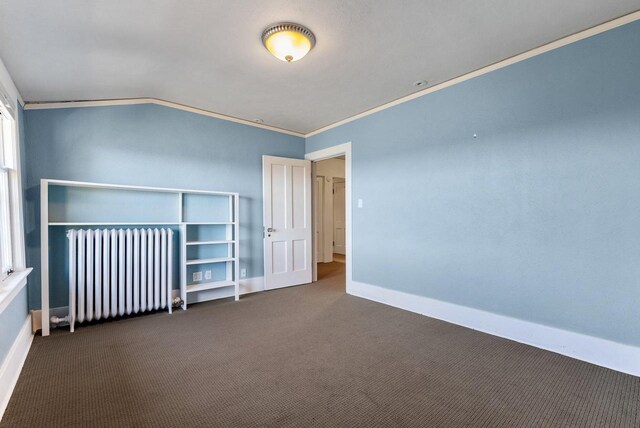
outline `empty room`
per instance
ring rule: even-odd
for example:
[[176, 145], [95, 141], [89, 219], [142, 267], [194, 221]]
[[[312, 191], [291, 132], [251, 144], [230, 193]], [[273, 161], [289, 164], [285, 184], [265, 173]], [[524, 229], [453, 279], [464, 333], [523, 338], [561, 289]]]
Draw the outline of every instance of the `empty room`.
[[453, 0], [382, 0], [46, 1], [2, 0], [0, 4], [0, 427], [640, 427], [640, 0]]

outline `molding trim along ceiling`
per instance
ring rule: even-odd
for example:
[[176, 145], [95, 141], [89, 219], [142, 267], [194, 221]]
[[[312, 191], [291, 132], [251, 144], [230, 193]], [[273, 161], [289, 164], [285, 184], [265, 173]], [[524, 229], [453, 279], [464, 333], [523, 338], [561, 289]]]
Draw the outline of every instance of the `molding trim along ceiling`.
[[146, 104], [150, 103], [161, 105], [208, 116], [295, 136], [307, 138], [361, 118], [457, 84], [547, 52], [607, 31], [635, 21], [640, 19], [640, 10], [629, 14], [595, 26], [492, 64], [470, 72], [425, 89], [397, 99], [339, 121], [306, 134], [250, 121], [181, 104], [154, 98], [139, 98], [110, 100], [47, 102], [26, 102], [24, 106], [25, 110], [67, 108], [119, 105]]
[[74, 101], [48, 102], [28, 102], [24, 105], [25, 110], [52, 109], [67, 108], [92, 107], [144, 104], [153, 104], [160, 105], [202, 115], [264, 129], [304, 138], [304, 134], [272, 126], [230, 116], [193, 107], [169, 101], [153, 98], [132, 98], [128, 99], [100, 100]]

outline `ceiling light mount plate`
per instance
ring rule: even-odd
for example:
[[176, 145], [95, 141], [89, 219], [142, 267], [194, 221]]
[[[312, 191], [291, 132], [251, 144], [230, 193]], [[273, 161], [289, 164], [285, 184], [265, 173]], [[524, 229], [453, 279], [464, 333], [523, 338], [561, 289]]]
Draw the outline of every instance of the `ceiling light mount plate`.
[[262, 40], [263, 44], [268, 51], [277, 58], [283, 61], [290, 62], [296, 61], [304, 57], [316, 44], [316, 39], [314, 34], [307, 28], [299, 24], [288, 22], [284, 22], [268, 26], [262, 33]]

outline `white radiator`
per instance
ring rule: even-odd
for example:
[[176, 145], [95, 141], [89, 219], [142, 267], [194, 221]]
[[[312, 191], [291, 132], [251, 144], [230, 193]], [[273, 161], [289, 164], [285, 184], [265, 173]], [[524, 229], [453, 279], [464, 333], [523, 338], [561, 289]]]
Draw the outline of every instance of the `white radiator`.
[[91, 321], [167, 308], [171, 314], [172, 298], [173, 230], [164, 229], [128, 229], [70, 230], [66, 233], [69, 240], [69, 319], [72, 333], [76, 322]]

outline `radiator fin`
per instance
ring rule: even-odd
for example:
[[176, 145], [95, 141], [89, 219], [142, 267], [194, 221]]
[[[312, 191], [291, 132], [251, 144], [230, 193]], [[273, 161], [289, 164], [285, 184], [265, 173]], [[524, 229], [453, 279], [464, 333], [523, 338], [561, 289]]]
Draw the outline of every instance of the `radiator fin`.
[[153, 310], [168, 309], [171, 313], [171, 296], [173, 280], [173, 231], [167, 228], [157, 229], [123, 229], [69, 230], [67, 234], [69, 241], [69, 300], [71, 331], [73, 331], [76, 322], [81, 322], [140, 313]]

